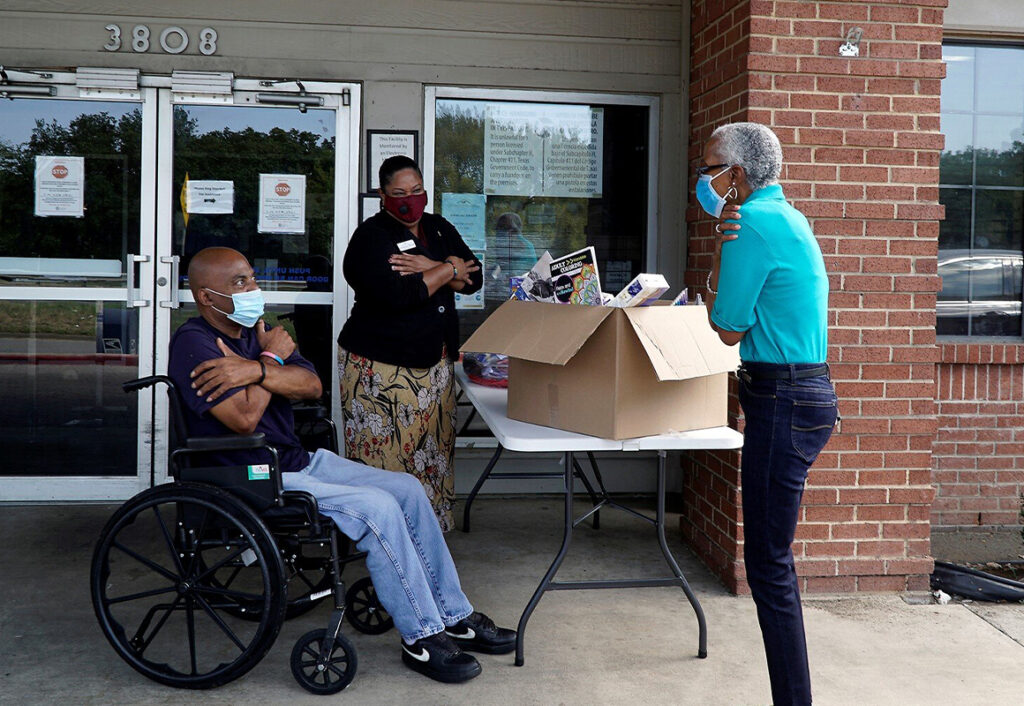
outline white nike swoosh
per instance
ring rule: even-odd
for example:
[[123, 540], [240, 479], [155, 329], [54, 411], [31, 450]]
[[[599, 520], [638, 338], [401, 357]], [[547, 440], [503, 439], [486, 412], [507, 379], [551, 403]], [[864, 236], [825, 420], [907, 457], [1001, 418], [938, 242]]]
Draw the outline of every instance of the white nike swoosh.
[[466, 633], [462, 634], [458, 634], [450, 630], [445, 631], [448, 636], [453, 638], [470, 640], [475, 638], [476, 634], [474, 630], [470, 628], [466, 628]]
[[413, 652], [403, 643], [402, 647], [405, 652], [410, 656], [418, 661], [425, 662], [429, 661], [429, 653], [425, 648], [421, 648], [422, 654], [417, 654]]

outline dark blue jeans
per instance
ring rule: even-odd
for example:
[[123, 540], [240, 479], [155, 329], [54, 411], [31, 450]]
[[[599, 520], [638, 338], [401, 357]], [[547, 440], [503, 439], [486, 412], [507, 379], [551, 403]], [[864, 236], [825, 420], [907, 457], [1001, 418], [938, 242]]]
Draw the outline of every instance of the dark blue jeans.
[[[763, 637], [774, 706], [805, 706], [811, 703], [810, 677], [798, 583], [791, 547], [808, 470], [829, 439], [837, 418], [837, 397], [827, 372], [812, 377], [796, 378], [796, 371], [821, 367], [816, 365], [781, 365], [744, 362], [740, 370], [739, 400], [746, 418], [741, 466], [745, 566]], [[786, 378], [772, 378], [783, 373]]]

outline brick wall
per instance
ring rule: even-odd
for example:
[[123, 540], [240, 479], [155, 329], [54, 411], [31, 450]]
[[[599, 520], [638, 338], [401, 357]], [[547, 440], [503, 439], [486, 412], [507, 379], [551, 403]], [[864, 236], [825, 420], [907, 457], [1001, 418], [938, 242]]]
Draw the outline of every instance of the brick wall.
[[[938, 222], [944, 213], [938, 202], [939, 110], [943, 0], [847, 2], [751, 0], [739, 3], [693, 0], [692, 12], [690, 168], [697, 166], [702, 145], [715, 127], [729, 121], [750, 120], [773, 126], [784, 147], [783, 187], [789, 200], [809, 218], [824, 254], [831, 285], [829, 357], [844, 422], [810, 473], [794, 550], [805, 591], [926, 589], [930, 567], [930, 525], [932, 446], [937, 426], [934, 396], [938, 349], [935, 344], [936, 265]], [[684, 460], [686, 509], [681, 521], [684, 533], [731, 590], [744, 591], [738, 457], [734, 454], [698, 454]], [[688, 285], [701, 287], [709, 264], [713, 236], [690, 191]], [[858, 58], [840, 58], [837, 51], [848, 30], [856, 25], [864, 30]]]
[[999, 526], [1014, 525], [1019, 522], [1021, 497], [1024, 485], [1024, 344], [948, 343], [941, 346], [941, 363], [937, 366], [936, 389], [938, 431], [933, 450], [934, 479], [938, 493], [932, 511], [932, 524], [936, 527]]

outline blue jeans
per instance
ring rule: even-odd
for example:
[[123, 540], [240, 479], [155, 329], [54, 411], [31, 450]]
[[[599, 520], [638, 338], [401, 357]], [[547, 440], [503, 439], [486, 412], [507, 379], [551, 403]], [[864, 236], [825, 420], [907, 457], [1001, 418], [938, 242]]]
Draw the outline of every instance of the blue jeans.
[[[755, 602], [766, 654], [774, 706], [804, 706], [811, 703], [811, 687], [798, 582], [791, 548], [806, 478], [810, 467], [830, 437], [838, 415], [836, 393], [827, 373], [807, 378], [796, 378], [793, 372], [820, 366], [799, 364], [793, 366], [744, 362], [740, 370], [739, 398], [745, 417], [741, 470], [744, 540], [744, 557], [747, 579]], [[789, 377], [774, 380], [764, 376], [781, 372]]]
[[310, 465], [300, 471], [282, 474], [284, 489], [308, 491], [317, 499], [320, 511], [334, 521], [341, 532], [353, 540], [359, 550], [367, 552], [366, 563], [380, 602], [390, 615], [403, 639], [409, 642], [438, 633], [468, 616], [473, 610], [461, 587], [455, 566], [430, 503], [419, 480], [409, 474], [376, 469], [321, 449], [311, 456]]

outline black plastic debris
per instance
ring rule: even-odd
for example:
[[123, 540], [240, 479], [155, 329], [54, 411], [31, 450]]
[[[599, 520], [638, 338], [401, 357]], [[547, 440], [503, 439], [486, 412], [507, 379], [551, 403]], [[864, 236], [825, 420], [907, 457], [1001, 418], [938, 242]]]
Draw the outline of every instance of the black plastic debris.
[[995, 575], [971, 568], [936, 560], [930, 583], [933, 590], [942, 590], [949, 594], [980, 601], [1011, 601], [1015, 602], [1024, 601], [1024, 583]]

